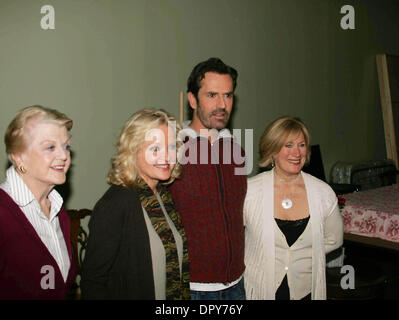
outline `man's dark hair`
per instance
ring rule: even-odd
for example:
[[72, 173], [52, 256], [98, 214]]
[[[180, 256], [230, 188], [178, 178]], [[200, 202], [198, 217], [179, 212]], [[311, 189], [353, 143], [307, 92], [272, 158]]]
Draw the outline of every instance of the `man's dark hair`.
[[195, 66], [190, 75], [187, 81], [187, 92], [192, 92], [198, 101], [198, 92], [201, 87], [201, 82], [204, 78], [206, 72], [212, 72], [217, 73], [222, 75], [226, 74], [230, 75], [233, 81], [233, 91], [235, 90], [237, 79], [238, 73], [234, 68], [227, 65], [219, 58], [209, 58], [208, 60], [201, 62]]

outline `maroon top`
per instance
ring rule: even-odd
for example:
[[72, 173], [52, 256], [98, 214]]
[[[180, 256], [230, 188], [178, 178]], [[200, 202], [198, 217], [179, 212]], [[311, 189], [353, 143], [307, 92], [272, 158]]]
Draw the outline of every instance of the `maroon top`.
[[[237, 153], [243, 157], [244, 153], [240, 146], [228, 138], [219, 139], [212, 147], [207, 139], [197, 137], [196, 141], [185, 142], [185, 154], [188, 161], [183, 166], [182, 176], [174, 181], [170, 189], [177, 209], [181, 216], [187, 236], [189, 249], [191, 282], [210, 283], [228, 283], [238, 279], [244, 273], [244, 241], [243, 206], [247, 189], [247, 175], [237, 175], [234, 169], [244, 167], [245, 163], [239, 164], [232, 154]], [[202, 162], [207, 162], [201, 164], [200, 150], [207, 151], [202, 156]], [[219, 156], [218, 161], [212, 161], [212, 157]], [[193, 152], [194, 156], [190, 158], [189, 152]], [[189, 149], [190, 143], [194, 143]]]
[[[66, 283], [64, 281], [60, 270], [57, 263], [46, 247], [29, 221], [19, 207], [5, 191], [0, 188], [0, 300], [9, 299], [65, 299], [67, 294], [73, 283], [77, 274], [77, 266], [75, 258], [72, 257], [72, 250], [70, 238], [70, 219], [64, 207], [62, 207], [58, 215], [60, 225], [66, 244], [71, 264]], [[47, 288], [52, 281], [55, 289]]]

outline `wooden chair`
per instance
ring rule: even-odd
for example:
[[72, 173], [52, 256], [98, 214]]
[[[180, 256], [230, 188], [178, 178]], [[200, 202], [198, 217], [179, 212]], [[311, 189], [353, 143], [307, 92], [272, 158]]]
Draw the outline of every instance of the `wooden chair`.
[[[87, 232], [82, 228], [81, 224], [81, 220], [88, 216], [91, 216], [93, 210], [86, 209], [74, 210], [76, 209], [67, 210], [67, 211], [71, 221], [71, 240], [73, 253], [77, 260], [78, 266], [78, 275], [81, 276], [82, 264], [85, 250], [87, 246], [88, 236]], [[69, 295], [68, 294], [68, 299], [80, 299], [80, 290], [79, 286], [76, 282], [72, 289]]]

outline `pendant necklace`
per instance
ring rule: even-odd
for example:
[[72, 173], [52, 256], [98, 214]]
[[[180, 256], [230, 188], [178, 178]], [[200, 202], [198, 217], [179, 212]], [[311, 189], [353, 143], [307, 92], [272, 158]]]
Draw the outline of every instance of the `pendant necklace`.
[[[295, 189], [294, 187], [294, 190], [287, 196], [282, 200], [281, 205], [284, 209], [288, 210], [289, 209], [293, 206], [293, 203], [291, 199], [290, 198], [294, 193]], [[281, 194], [283, 195], [283, 193], [280, 188], [281, 187], [277, 186]]]
[[287, 198], [283, 199], [281, 204], [284, 209], [290, 209], [292, 206], [292, 200], [290, 198]]
[[[289, 209], [293, 206], [293, 203], [291, 199], [292, 196], [295, 192], [295, 184], [293, 190], [287, 195], [289, 196], [284, 197], [284, 195], [279, 185], [277, 183], [276, 185], [280, 194], [283, 195], [283, 199], [281, 203], [281, 205], [284, 209], [288, 210]], [[286, 183], [287, 182], [282, 179], [280, 179], [276, 174], [277, 179], [282, 182]], [[299, 177], [299, 173], [297, 177], [291, 182], [296, 182], [296, 179], [297, 181]]]

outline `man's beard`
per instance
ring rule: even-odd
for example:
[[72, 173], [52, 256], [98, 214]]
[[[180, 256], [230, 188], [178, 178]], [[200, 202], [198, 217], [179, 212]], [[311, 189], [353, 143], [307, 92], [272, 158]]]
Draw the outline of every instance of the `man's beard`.
[[[226, 127], [229, 120], [230, 114], [226, 109], [216, 109], [209, 113], [210, 114], [205, 114], [202, 109], [200, 105], [199, 104], [196, 110], [198, 118], [204, 127], [208, 129], [215, 129], [220, 130]], [[224, 113], [224, 118], [222, 119], [211, 119], [216, 113]]]

